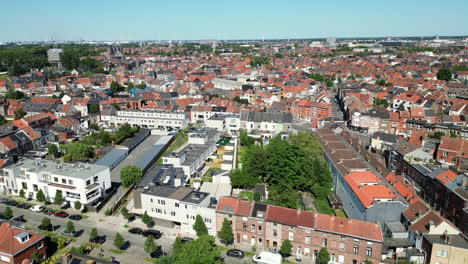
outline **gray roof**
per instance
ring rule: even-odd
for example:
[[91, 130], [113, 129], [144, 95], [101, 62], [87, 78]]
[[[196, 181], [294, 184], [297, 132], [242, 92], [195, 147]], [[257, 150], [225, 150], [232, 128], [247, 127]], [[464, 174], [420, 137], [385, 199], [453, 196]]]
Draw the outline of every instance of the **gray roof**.
[[443, 236], [439, 235], [429, 235], [425, 234], [424, 237], [431, 244], [438, 244], [450, 246], [455, 247], [468, 249], [468, 240], [463, 237], [460, 235], [447, 235], [448, 239], [449, 239], [450, 243], [445, 242]]
[[282, 123], [292, 123], [293, 118], [292, 114], [288, 113], [274, 112], [245, 112], [241, 113], [241, 120], [243, 121], [256, 122], [263, 122]]
[[399, 137], [398, 135], [384, 133], [382, 132], [374, 132], [372, 136], [371, 137], [375, 139], [379, 139], [386, 142], [393, 143], [397, 142], [397, 141]]

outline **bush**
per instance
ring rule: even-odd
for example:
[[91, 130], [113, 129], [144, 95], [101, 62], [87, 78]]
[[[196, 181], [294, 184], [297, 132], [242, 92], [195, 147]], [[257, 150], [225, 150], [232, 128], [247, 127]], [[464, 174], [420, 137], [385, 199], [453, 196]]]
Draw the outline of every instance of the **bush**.
[[111, 209], [107, 209], [105, 212], [106, 217], [107, 216], [111, 216], [113, 212], [112, 211]]
[[74, 206], [76, 210], [80, 210], [82, 206], [81, 202], [80, 201], [76, 201], [74, 204]]

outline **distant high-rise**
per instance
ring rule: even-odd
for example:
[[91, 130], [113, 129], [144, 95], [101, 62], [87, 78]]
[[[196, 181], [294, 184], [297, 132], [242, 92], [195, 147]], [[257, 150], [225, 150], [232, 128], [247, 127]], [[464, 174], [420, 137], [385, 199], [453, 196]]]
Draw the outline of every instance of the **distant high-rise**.
[[53, 64], [56, 63], [60, 63], [60, 53], [64, 50], [55, 48], [54, 49], [50, 49], [47, 51], [48, 59], [49, 63]]
[[335, 44], [336, 42], [336, 37], [328, 37], [326, 41], [328, 44]]

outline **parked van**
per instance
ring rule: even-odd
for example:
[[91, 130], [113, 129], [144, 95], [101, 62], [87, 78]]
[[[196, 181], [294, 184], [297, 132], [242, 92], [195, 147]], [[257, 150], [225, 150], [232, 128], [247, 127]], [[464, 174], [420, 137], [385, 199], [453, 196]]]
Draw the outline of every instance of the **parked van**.
[[280, 254], [273, 253], [271, 252], [263, 251], [256, 255], [252, 258], [253, 262], [260, 264], [281, 264], [282, 262], [282, 258]]

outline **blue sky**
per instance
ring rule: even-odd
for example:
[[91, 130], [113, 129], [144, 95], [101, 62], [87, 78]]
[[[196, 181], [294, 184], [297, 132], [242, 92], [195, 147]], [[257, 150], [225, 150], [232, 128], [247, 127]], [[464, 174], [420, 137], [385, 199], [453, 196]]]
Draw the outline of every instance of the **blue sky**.
[[100, 0], [80, 0], [76, 1], [60, 0], [45, 0], [41, 1], [25, 0], [2, 1], [2, 14], [0, 18], [0, 41], [40, 40], [41, 41], [54, 39], [61, 40], [140, 40], [144, 39], [163, 40], [231, 39], [290, 38], [319, 38], [332, 36], [341, 37], [362, 37], [454, 35], [468, 35], [468, 0], [462, 0], [341, 0], [318, 1], [314, 0], [247, 0], [189, 0], [171, 0], [167, 1], [151, 0], [114, 1]]

